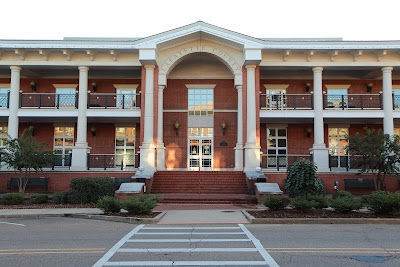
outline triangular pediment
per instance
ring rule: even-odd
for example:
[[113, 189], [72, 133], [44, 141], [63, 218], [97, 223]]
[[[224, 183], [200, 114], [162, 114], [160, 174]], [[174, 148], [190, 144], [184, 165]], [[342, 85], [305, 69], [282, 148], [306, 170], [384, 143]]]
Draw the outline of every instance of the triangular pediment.
[[235, 47], [239, 49], [248, 48], [262, 48], [263, 44], [262, 40], [232, 31], [210, 24], [200, 21], [194, 23], [168, 31], [144, 38], [137, 41], [137, 45], [142, 48], [156, 48], [161, 50], [197, 39], [204, 39], [214, 41], [218, 43], [222, 43], [232, 47]]

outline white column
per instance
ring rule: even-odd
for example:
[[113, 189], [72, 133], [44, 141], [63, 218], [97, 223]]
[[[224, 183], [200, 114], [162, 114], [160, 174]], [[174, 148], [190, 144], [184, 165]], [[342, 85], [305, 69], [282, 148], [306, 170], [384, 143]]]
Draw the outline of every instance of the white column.
[[314, 82], [313, 80], [314, 88], [314, 92], [313, 96], [314, 104], [314, 142], [312, 150], [314, 163], [318, 166], [318, 172], [325, 172], [330, 171], [329, 166], [329, 149], [325, 147], [324, 138], [324, 132], [323, 109], [323, 105], [322, 82], [322, 67], [316, 67], [311, 70], [313, 70]]
[[257, 145], [256, 117], [256, 97], [255, 71], [256, 65], [246, 65], [247, 75], [247, 116], [246, 120], [247, 124], [247, 132], [245, 148], [245, 172], [254, 172], [256, 167], [260, 167], [260, 146]]
[[383, 78], [382, 76], [383, 88], [383, 101], [384, 115], [383, 126], [384, 134], [388, 134], [392, 136], [394, 135], [393, 109], [392, 88], [392, 73], [393, 67], [384, 67], [383, 69], [382, 67], [382, 72]]
[[20, 74], [21, 68], [17, 66], [12, 66], [10, 67], [11, 71], [11, 79], [10, 92], [9, 107], [8, 130], [8, 135], [12, 138], [18, 138], [19, 119], [18, 116], [19, 101], [20, 87]]
[[155, 156], [154, 133], [153, 129], [154, 115], [154, 103], [153, 99], [154, 95], [154, 73], [155, 65], [145, 65], [146, 78], [145, 83], [145, 92], [144, 127], [144, 139], [141, 147], [140, 148], [140, 165], [144, 168], [144, 172], [152, 175], [155, 171]]
[[158, 128], [157, 135], [157, 170], [165, 170], [165, 149], [163, 141], [163, 91], [165, 87], [164, 85], [159, 85], [158, 90], [158, 123], [157, 130]]
[[239, 170], [237, 171], [243, 170], [243, 94], [242, 85], [237, 85], [239, 86], [236, 86], [238, 94], [238, 101], [237, 122], [237, 143], [235, 149], [235, 170]]
[[72, 150], [72, 155], [71, 170], [87, 170], [87, 154], [89, 150], [87, 139], [87, 118], [86, 114], [87, 110], [87, 104], [88, 82], [88, 74], [89, 68], [81, 66], [77, 69], [79, 69], [79, 91], [78, 108], [77, 131], [77, 139], [74, 147]]

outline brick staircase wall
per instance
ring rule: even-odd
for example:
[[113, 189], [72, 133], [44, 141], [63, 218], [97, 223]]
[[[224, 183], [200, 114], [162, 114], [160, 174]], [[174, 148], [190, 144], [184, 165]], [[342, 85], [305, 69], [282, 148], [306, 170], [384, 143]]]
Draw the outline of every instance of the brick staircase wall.
[[197, 194], [247, 194], [248, 191], [246, 182], [246, 178], [243, 172], [233, 171], [203, 171], [199, 172], [193, 171], [157, 171], [154, 177], [151, 192], [151, 193], [160, 194], [176, 193]]

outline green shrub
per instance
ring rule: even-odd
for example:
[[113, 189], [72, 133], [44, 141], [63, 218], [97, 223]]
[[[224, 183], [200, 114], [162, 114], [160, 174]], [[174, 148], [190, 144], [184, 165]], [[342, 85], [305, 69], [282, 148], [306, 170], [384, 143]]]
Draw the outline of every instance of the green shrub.
[[302, 159], [293, 163], [289, 166], [288, 171], [287, 177], [285, 180], [285, 189], [288, 193], [290, 197], [305, 196], [324, 193], [324, 187], [322, 182], [317, 176], [317, 167], [314, 163], [307, 160]]
[[96, 207], [102, 210], [103, 212], [108, 213], [120, 212], [122, 205], [121, 207], [121, 203], [119, 200], [112, 196], [105, 196], [98, 200]]
[[110, 177], [96, 177], [92, 178], [88, 177], [82, 177], [78, 178], [72, 179], [70, 183], [71, 193], [68, 194], [68, 203], [96, 203], [101, 197], [106, 196], [113, 196], [115, 191], [115, 184]]
[[57, 192], [53, 194], [52, 198], [52, 202], [56, 204], [64, 204], [68, 203], [67, 200], [67, 196], [68, 192]]
[[362, 205], [360, 200], [347, 197], [340, 197], [342, 198], [337, 198], [332, 200], [331, 207], [335, 209], [335, 211], [342, 213], [349, 213], [353, 210], [361, 209]]
[[317, 206], [318, 204], [317, 202], [313, 200], [309, 200], [304, 197], [299, 196], [291, 199], [290, 200], [292, 205], [294, 209], [303, 210], [309, 210]]
[[43, 204], [48, 202], [48, 195], [44, 194], [32, 194], [31, 199], [30, 197], [30, 202], [33, 204]]
[[375, 211], [376, 213], [387, 214], [392, 214], [397, 212], [400, 211], [400, 193], [390, 193], [381, 191], [377, 191], [372, 193], [372, 194], [368, 196], [368, 205], [369, 209]]
[[14, 205], [23, 204], [23, 198], [22, 194], [18, 193], [7, 193], [2, 197], [1, 202], [2, 204], [7, 205]]
[[329, 206], [328, 199], [324, 196], [326, 195], [311, 195], [310, 197], [309, 195], [307, 199], [310, 201], [314, 201], [315, 203], [315, 204], [314, 208], [318, 209], [327, 208]]
[[151, 195], [142, 195], [137, 198], [129, 198], [126, 200], [122, 202], [122, 207], [126, 210], [127, 210], [129, 214], [139, 214], [137, 215], [144, 214], [149, 214], [153, 208], [157, 206], [157, 201], [155, 197]]
[[333, 195], [333, 199], [342, 198], [353, 198], [353, 197], [352, 193], [347, 191], [342, 191], [340, 190], [336, 192]]
[[278, 196], [271, 196], [264, 198], [264, 199], [263, 204], [271, 210], [281, 210], [285, 208], [286, 206], [286, 199], [282, 197]]

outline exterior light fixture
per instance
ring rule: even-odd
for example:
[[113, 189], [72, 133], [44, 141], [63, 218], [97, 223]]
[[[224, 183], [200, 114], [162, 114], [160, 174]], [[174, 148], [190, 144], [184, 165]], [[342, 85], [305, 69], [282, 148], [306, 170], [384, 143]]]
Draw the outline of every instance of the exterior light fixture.
[[313, 130], [311, 127], [309, 127], [305, 129], [306, 137], [310, 138], [312, 134]]
[[310, 91], [311, 85], [310, 83], [307, 83], [305, 87], [305, 91], [308, 92]]
[[93, 125], [90, 130], [93, 137], [97, 136], [96, 135], [96, 129]]
[[178, 136], [178, 131], [180, 126], [178, 121], [177, 119], [174, 125], [176, 134], [176, 136]]
[[222, 122], [221, 126], [223, 135], [225, 135], [226, 129], [227, 126], [225, 122]]
[[33, 81], [30, 82], [30, 86], [32, 90], [32, 91], [36, 91], [36, 83]]
[[92, 89], [95, 93], [97, 89], [97, 85], [94, 81], [92, 84]]
[[372, 83], [368, 83], [366, 87], [367, 91], [367, 92], [371, 92], [373, 88], [373, 84]]

